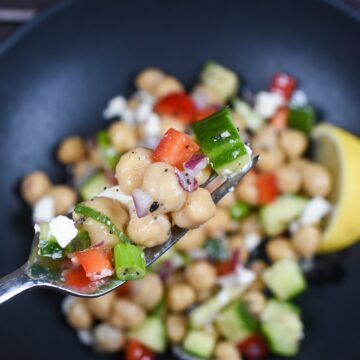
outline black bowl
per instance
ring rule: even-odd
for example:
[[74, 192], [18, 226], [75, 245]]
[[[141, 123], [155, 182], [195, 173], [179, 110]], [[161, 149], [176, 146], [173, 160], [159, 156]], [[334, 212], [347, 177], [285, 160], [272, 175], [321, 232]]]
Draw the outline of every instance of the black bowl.
[[[275, 71], [282, 70], [296, 75], [312, 102], [319, 110], [323, 118], [359, 134], [360, 92], [360, 27], [357, 21], [326, 3], [315, 1], [209, 1], [182, 1], [175, 4], [169, 1], [102, 1], [88, 0], [62, 3], [23, 28], [0, 48], [0, 159], [3, 169], [0, 173], [1, 231], [0, 274], [6, 274], [24, 262], [32, 239], [31, 213], [18, 196], [18, 182], [23, 175], [34, 169], [44, 169], [56, 183], [65, 179], [65, 170], [54, 161], [53, 150], [62, 137], [76, 133], [86, 135], [105, 125], [100, 115], [108, 99], [117, 93], [128, 94], [133, 90], [132, 80], [137, 71], [147, 66], [156, 65], [177, 76], [188, 86], [194, 82], [203, 62], [209, 59], [215, 59], [236, 70], [256, 89], [264, 88]], [[360, 359], [360, 350], [355, 337], [359, 335], [360, 271], [360, 246], [355, 246], [343, 255], [339, 266], [342, 276], [329, 277], [334, 281], [312, 287], [299, 299], [306, 325], [305, 336], [298, 359]], [[89, 359], [98, 357], [80, 345], [75, 334], [66, 324], [59, 310], [61, 295], [45, 290], [26, 293], [0, 307], [0, 358], [5, 359]], [[168, 353], [163, 359], [172, 357]]]

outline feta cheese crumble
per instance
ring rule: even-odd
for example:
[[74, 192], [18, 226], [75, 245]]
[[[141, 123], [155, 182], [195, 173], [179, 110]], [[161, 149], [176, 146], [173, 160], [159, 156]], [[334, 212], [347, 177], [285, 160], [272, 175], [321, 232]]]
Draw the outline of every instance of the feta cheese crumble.
[[122, 117], [124, 112], [127, 108], [127, 102], [125, 98], [125, 97], [119, 95], [111, 99], [108, 103], [106, 108], [103, 112], [103, 116], [106, 120], [110, 120], [115, 117]]
[[307, 96], [305, 92], [301, 90], [295, 90], [293, 93], [289, 103], [291, 107], [302, 107], [308, 104], [308, 100]]
[[260, 91], [256, 96], [255, 99], [254, 111], [260, 116], [265, 118], [269, 118], [274, 115], [276, 111], [280, 106], [284, 104], [284, 100], [282, 96], [280, 94], [273, 92]]
[[247, 233], [244, 238], [244, 242], [245, 246], [249, 252], [253, 251], [256, 247], [257, 248], [260, 243], [261, 239], [260, 235], [256, 233]]
[[49, 235], [54, 236], [57, 241], [62, 248], [65, 248], [76, 236], [78, 232], [77, 228], [75, 226], [73, 221], [66, 216], [60, 215], [53, 219], [49, 223]]
[[42, 198], [34, 205], [33, 212], [33, 221], [36, 223], [47, 222], [54, 218], [55, 214], [55, 204], [53, 198], [49, 196], [46, 196]]

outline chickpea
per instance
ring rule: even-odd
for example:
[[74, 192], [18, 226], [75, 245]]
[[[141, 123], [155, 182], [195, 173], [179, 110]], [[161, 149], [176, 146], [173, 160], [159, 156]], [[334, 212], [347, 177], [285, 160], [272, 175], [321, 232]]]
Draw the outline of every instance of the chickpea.
[[82, 330], [90, 328], [93, 322], [93, 319], [90, 313], [82, 300], [83, 299], [74, 299], [71, 304], [70, 304], [66, 314], [68, 323], [75, 329], [80, 330]]
[[185, 310], [191, 306], [196, 300], [196, 296], [194, 291], [192, 287], [185, 283], [178, 283], [170, 286], [167, 295], [167, 302], [171, 310], [175, 312], [180, 312]]
[[239, 262], [243, 264], [244, 263], [245, 263], [249, 256], [249, 252], [246, 246], [245, 245], [243, 237], [240, 235], [234, 235], [229, 238], [229, 247], [232, 252], [238, 251], [239, 253]]
[[236, 199], [235, 192], [230, 192], [224, 196], [218, 203], [218, 206], [225, 208], [228, 208], [233, 205], [236, 201]]
[[115, 327], [127, 329], [135, 327], [140, 324], [145, 320], [146, 314], [143, 308], [137, 304], [130, 300], [123, 298], [119, 298], [114, 301], [112, 311], [108, 320]]
[[240, 353], [237, 349], [235, 345], [230, 342], [224, 341], [220, 341], [216, 346], [214, 352], [215, 360], [241, 360], [242, 358]]
[[244, 296], [244, 300], [250, 313], [255, 316], [259, 316], [261, 314], [265, 307], [266, 303], [266, 299], [263, 293], [259, 291], [252, 290], [247, 292]]
[[[100, 212], [109, 217], [114, 224], [119, 230], [123, 230], [125, 225], [128, 221], [128, 214], [119, 201], [104, 197], [97, 197], [93, 199], [83, 202], [84, 206], [86, 206]], [[106, 225], [98, 222], [89, 217], [84, 217], [81, 215], [73, 212], [73, 218], [75, 222], [79, 223], [84, 230], [88, 231], [91, 240], [93, 244], [103, 241], [105, 242], [104, 246], [108, 247], [112, 247], [119, 241], [116, 235], [111, 233]]]
[[178, 343], [182, 341], [186, 333], [186, 319], [184, 316], [175, 314], [169, 314], [166, 318], [166, 328], [168, 337], [171, 343]]
[[200, 171], [196, 177], [196, 181], [197, 180], [199, 185], [203, 185], [209, 178], [211, 174], [212, 170], [210, 166], [206, 166], [205, 168]]
[[240, 231], [243, 236], [244, 236], [250, 233], [257, 233], [261, 235], [263, 232], [262, 226], [258, 216], [256, 213], [254, 213], [249, 215], [244, 219], [243, 219], [240, 225]]
[[34, 171], [25, 176], [22, 181], [21, 186], [21, 194], [24, 200], [31, 205], [33, 205], [44, 196], [45, 196], [51, 187], [51, 182], [47, 175], [40, 171]]
[[208, 236], [215, 236], [219, 234], [219, 233], [223, 233], [226, 232], [231, 229], [232, 223], [230, 216], [228, 211], [222, 208], [216, 208], [215, 215], [209, 220], [205, 223], [204, 227]]
[[94, 346], [97, 351], [104, 353], [114, 353], [119, 351], [123, 349], [126, 340], [123, 332], [119, 329], [107, 323], [101, 323], [95, 327], [93, 332]]
[[132, 215], [129, 223], [127, 227], [127, 233], [131, 240], [138, 245], [146, 247], [151, 247], [162, 244], [166, 241], [169, 235], [171, 224], [167, 216], [163, 214], [154, 215], [150, 214], [139, 219], [136, 215]]
[[296, 259], [297, 257], [292, 245], [288, 239], [279, 237], [271, 240], [267, 242], [266, 247], [266, 253], [270, 260], [275, 261], [283, 259]]
[[77, 136], [70, 136], [62, 141], [57, 151], [57, 157], [60, 162], [64, 164], [74, 164], [84, 159], [86, 155], [86, 147], [83, 139]]
[[322, 165], [309, 162], [303, 166], [303, 184], [304, 190], [306, 194], [312, 197], [317, 196], [327, 197], [330, 193], [332, 188], [332, 180], [329, 171]]
[[175, 245], [177, 249], [184, 251], [190, 251], [199, 248], [201, 248], [204, 242], [205, 242], [206, 236], [204, 227], [200, 227], [188, 231]]
[[135, 83], [136, 87], [142, 90], [149, 92], [151, 92], [160, 81], [164, 78], [164, 74], [160, 69], [154, 68], [146, 68], [138, 74], [135, 80]]
[[239, 131], [245, 131], [246, 129], [246, 124], [243, 117], [237, 112], [235, 111], [231, 111], [231, 115], [234, 123], [236, 127]]
[[254, 206], [258, 205], [258, 196], [259, 196], [258, 192], [258, 188], [256, 182], [256, 175], [252, 172], [250, 172], [244, 177], [236, 187], [235, 190], [235, 194], [236, 196], [239, 200]]
[[165, 282], [166, 286], [169, 287], [175, 284], [182, 283], [186, 282], [185, 281], [184, 271], [178, 271], [176, 272], [175, 272], [166, 277]]
[[305, 134], [299, 130], [291, 129], [284, 129], [280, 134], [280, 144], [286, 155], [289, 159], [293, 159], [301, 157], [305, 151], [308, 145], [308, 140]]
[[112, 144], [117, 151], [121, 153], [129, 150], [134, 148], [138, 142], [136, 129], [132, 126], [125, 122], [120, 121], [116, 121], [111, 124], [108, 130], [109, 137]]
[[211, 197], [211, 194], [207, 190], [202, 188], [198, 188], [198, 189], [188, 194], [186, 200], [185, 204], [181, 210], [172, 213], [172, 218], [176, 225], [182, 228], [193, 228], [200, 225], [204, 223], [212, 217], [213, 217], [216, 211], [216, 207]]
[[301, 172], [295, 165], [287, 164], [289, 165], [284, 165], [275, 171], [275, 175], [278, 188], [280, 192], [285, 193], [297, 193], [300, 191], [302, 184], [302, 177]]
[[65, 214], [69, 212], [71, 208], [75, 205], [77, 198], [77, 193], [73, 189], [68, 186], [64, 185], [59, 185], [52, 187], [49, 192], [48, 195], [53, 198], [55, 206], [55, 212], [57, 215], [61, 214]]
[[321, 233], [320, 229], [316, 226], [312, 225], [304, 225], [297, 231], [292, 235], [291, 242], [295, 250], [301, 255], [307, 257], [314, 255], [317, 250], [319, 246], [321, 237]]
[[284, 152], [279, 146], [275, 146], [269, 150], [264, 150], [259, 152], [260, 157], [259, 161], [256, 166], [261, 171], [266, 172], [273, 171], [280, 167], [284, 162], [285, 160], [285, 156]]
[[140, 188], [142, 184], [145, 172], [148, 167], [152, 162], [152, 151], [144, 148], [136, 148], [122, 155], [116, 167], [115, 176], [118, 182], [121, 189], [125, 194], [130, 195], [135, 188]]
[[130, 291], [130, 298], [136, 303], [142, 306], [147, 310], [153, 309], [162, 300], [164, 293], [164, 287], [160, 278], [157, 274], [153, 273], [148, 273], [145, 278], [133, 282]]
[[270, 126], [265, 126], [256, 133], [251, 143], [253, 149], [255, 153], [257, 153], [263, 151], [268, 151], [278, 146], [278, 135], [276, 129]]
[[157, 162], [150, 165], [146, 170], [144, 176], [142, 188], [152, 196], [160, 205], [163, 212], [177, 211], [181, 209], [185, 202], [186, 198], [186, 194], [179, 183], [173, 166], [163, 162]]
[[172, 128], [181, 132], [185, 132], [186, 128], [186, 127], [185, 123], [182, 122], [173, 117], [169, 116], [161, 116], [161, 120], [160, 125], [161, 123], [160, 135], [162, 136], [171, 128]]
[[115, 292], [111, 292], [107, 294], [100, 297], [95, 298], [91, 298], [84, 300], [87, 307], [91, 314], [96, 318], [102, 320], [104, 320], [108, 318], [110, 313], [116, 296]]
[[184, 89], [182, 85], [175, 77], [169, 76], [164, 76], [156, 85], [153, 89], [152, 91], [153, 95], [157, 98], [160, 98], [171, 93], [184, 91]]
[[188, 266], [185, 272], [185, 276], [188, 283], [197, 291], [201, 291], [208, 290], [214, 287], [216, 283], [217, 277], [217, 272], [215, 267], [206, 261], [198, 261], [193, 263]]

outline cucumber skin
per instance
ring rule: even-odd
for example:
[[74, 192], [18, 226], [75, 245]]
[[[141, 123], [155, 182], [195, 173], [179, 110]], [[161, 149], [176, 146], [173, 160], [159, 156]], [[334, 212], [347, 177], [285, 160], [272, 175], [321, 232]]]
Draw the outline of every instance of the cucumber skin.
[[[296, 261], [291, 260], [287, 259], [282, 260], [278, 261], [273, 264], [263, 272], [262, 277], [263, 280], [267, 286], [279, 299], [283, 300], [287, 300], [296, 296], [306, 290], [307, 284], [300, 267]], [[286, 281], [286, 290], [283, 286]], [[279, 277], [281, 277], [279, 284]], [[292, 286], [292, 289], [289, 288]]]
[[289, 123], [289, 127], [303, 132], [307, 135], [311, 135], [310, 134], [314, 126], [315, 120], [315, 112], [313, 107], [309, 105], [306, 105], [306, 106], [298, 108], [294, 108], [290, 109], [288, 123]]
[[159, 317], [153, 316], [149, 316], [145, 321], [136, 328], [130, 331], [129, 336], [130, 338], [134, 338], [136, 339], [152, 350], [158, 353], [161, 353], [165, 351], [167, 346], [166, 339], [166, 333], [165, 326], [163, 322]]
[[209, 359], [215, 347], [216, 340], [215, 340], [214, 336], [207, 333], [203, 331], [195, 330], [190, 330], [185, 337], [183, 343], [183, 347], [185, 351], [189, 353], [200, 357], [204, 359]]
[[[195, 134], [199, 142], [201, 149], [209, 158], [211, 166], [221, 175], [229, 175], [240, 170], [250, 159], [250, 157], [242, 140], [237, 130], [232, 121], [231, 114], [228, 108], [225, 108], [217, 112], [202, 120], [195, 122], [192, 126]], [[221, 133], [228, 131], [229, 136], [225, 137], [221, 137]], [[227, 169], [230, 173], [226, 174]]]

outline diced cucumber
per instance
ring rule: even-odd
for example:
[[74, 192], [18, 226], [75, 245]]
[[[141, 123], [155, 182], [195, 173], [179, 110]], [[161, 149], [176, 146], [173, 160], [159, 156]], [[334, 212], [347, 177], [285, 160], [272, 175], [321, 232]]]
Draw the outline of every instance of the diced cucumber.
[[166, 334], [165, 327], [163, 321], [159, 317], [153, 316], [149, 316], [144, 322], [130, 332], [129, 335], [130, 338], [134, 338], [152, 350], [156, 352], [164, 352], [166, 348]]
[[50, 223], [41, 223], [40, 225], [40, 229], [38, 249], [38, 253], [40, 256], [49, 257], [53, 259], [58, 259], [63, 257], [64, 255], [64, 250], [58, 243], [55, 237], [54, 236], [50, 236], [49, 231], [50, 231], [49, 224]]
[[315, 121], [315, 112], [313, 107], [309, 105], [307, 105], [302, 107], [296, 108], [292, 108], [290, 109], [288, 122], [290, 127], [301, 131], [308, 135], [310, 134], [314, 125]]
[[265, 231], [267, 235], [271, 236], [278, 235], [286, 229], [290, 222], [299, 216], [308, 202], [308, 199], [304, 197], [296, 195], [283, 195], [278, 197], [274, 202], [263, 207], [260, 211], [260, 218]]
[[282, 300], [286, 300], [291, 298], [305, 290], [307, 286], [305, 278], [299, 265], [297, 262], [289, 259], [285, 259], [277, 261], [273, 264], [263, 272], [262, 277], [265, 283], [275, 295], [277, 297]]
[[68, 255], [73, 252], [78, 251], [84, 250], [90, 246], [90, 242], [89, 235], [87, 231], [79, 231], [76, 237], [64, 248], [59, 245], [55, 237], [49, 234], [49, 224], [47, 223], [40, 224], [40, 229], [38, 249], [38, 253], [40, 256], [49, 257], [53, 259], [58, 259]]
[[194, 132], [202, 150], [209, 158], [211, 165], [218, 174], [225, 177], [238, 172], [250, 161], [250, 156], [232, 120], [230, 111], [227, 107], [203, 119], [192, 124]]
[[237, 343], [243, 340], [255, 332], [257, 327], [257, 324], [255, 320], [249, 312], [244, 302], [236, 302], [221, 312], [216, 319], [216, 323], [217, 327], [222, 335], [229, 341]]
[[203, 331], [195, 330], [190, 330], [187, 334], [183, 342], [183, 347], [185, 351], [205, 359], [209, 359], [214, 351], [216, 341], [215, 336]]
[[91, 243], [90, 237], [88, 232], [83, 230], [79, 230], [77, 235], [64, 249], [64, 256], [66, 256], [71, 253], [84, 250], [90, 247]]
[[265, 123], [265, 119], [260, 116], [251, 108], [249, 104], [242, 100], [238, 98], [235, 98], [232, 102], [233, 108], [247, 128], [254, 132], [258, 131], [264, 124]]
[[265, 322], [269, 321], [274, 318], [278, 318], [280, 316], [285, 313], [289, 313], [290, 312], [295, 314], [300, 317], [300, 308], [296, 305], [293, 303], [289, 301], [281, 301], [274, 298], [271, 298], [267, 303], [265, 308], [262, 312], [261, 315], [261, 322]]
[[96, 134], [97, 144], [101, 152], [102, 158], [104, 162], [105, 168], [107, 168], [111, 170], [115, 169], [116, 166], [120, 158], [120, 154], [112, 145], [108, 134], [106, 130], [101, 130]]
[[229, 69], [218, 63], [213, 61], [208, 61], [205, 65], [200, 76], [202, 82], [214, 92], [218, 96], [223, 100], [226, 100], [231, 97], [235, 95], [238, 89], [239, 85], [239, 79], [236, 73]]
[[230, 216], [235, 220], [239, 220], [243, 218], [249, 214], [251, 209], [249, 205], [243, 202], [237, 201], [230, 207]]
[[201, 327], [212, 321], [221, 310], [240, 296], [243, 291], [248, 287], [244, 285], [244, 286], [233, 287], [229, 288], [225, 288], [215, 295], [200, 305], [195, 308], [191, 313], [189, 318], [190, 320], [190, 325], [195, 328]]
[[82, 199], [85, 200], [89, 200], [96, 196], [100, 193], [104, 191], [105, 188], [108, 188], [112, 186], [112, 185], [103, 173], [100, 172], [93, 175], [82, 184], [79, 189], [80, 194]]
[[301, 339], [303, 335], [303, 325], [300, 318], [298, 308], [291, 304], [286, 302], [282, 302], [275, 300], [270, 300], [267, 304], [261, 316], [262, 323], [261, 328], [269, 343], [271, 350], [276, 354], [284, 356], [293, 356], [298, 353], [299, 345]]

